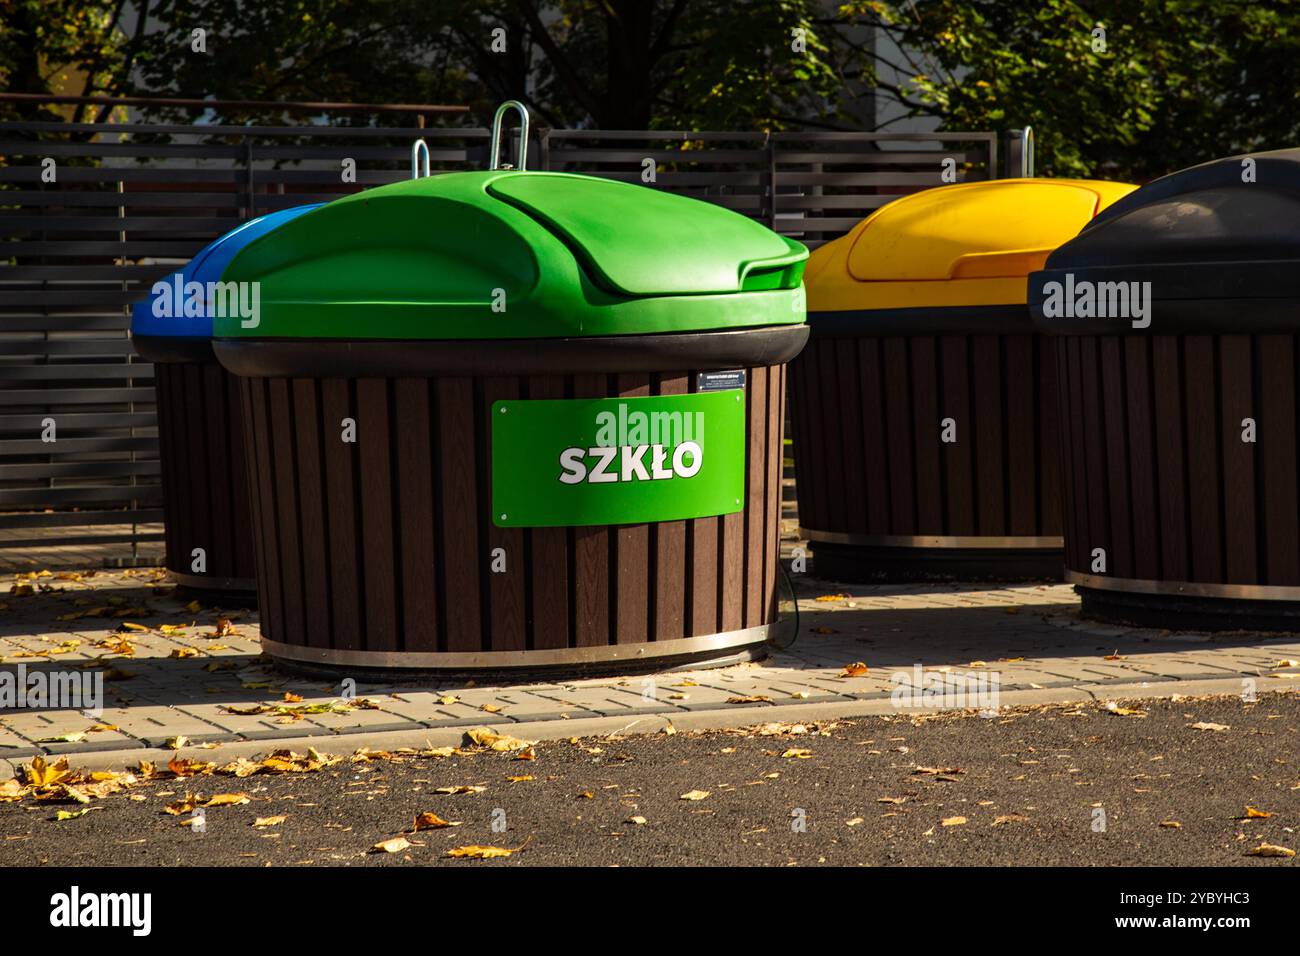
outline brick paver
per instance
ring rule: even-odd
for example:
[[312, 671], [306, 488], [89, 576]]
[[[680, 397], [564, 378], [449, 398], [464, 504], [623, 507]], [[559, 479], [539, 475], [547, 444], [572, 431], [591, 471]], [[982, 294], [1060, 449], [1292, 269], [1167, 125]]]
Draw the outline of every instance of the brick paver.
[[[359, 705], [339, 700], [340, 688], [324, 680], [281, 672], [260, 655], [256, 614], [187, 608], [157, 569], [107, 571], [86, 567], [82, 573], [0, 577], [0, 670], [104, 674], [103, 712], [97, 716], [70, 708], [0, 710], [0, 759], [21, 760], [34, 754], [158, 748], [179, 735], [218, 754], [233, 742], [290, 740], [331, 735], [369, 741], [404, 732], [516, 723], [591, 726], [591, 719], [691, 726], [706, 721], [762, 722], [768, 712], [796, 718], [801, 709], [889, 700], [896, 687], [939, 673], [996, 679], [1000, 693], [1022, 692], [1021, 700], [1076, 700], [1147, 688], [1172, 690], [1196, 681], [1220, 680], [1229, 689], [1252, 677], [1259, 691], [1295, 688], [1299, 669], [1278, 665], [1300, 658], [1297, 635], [1209, 635], [1103, 626], [1079, 619], [1077, 599], [1069, 586], [842, 585], [797, 575], [799, 626], [796, 642], [764, 660], [725, 668], [611, 678], [504, 685], [402, 680], [358, 685]], [[846, 666], [864, 662], [867, 674], [846, 677]], [[233, 617], [233, 629], [218, 635], [221, 617]]]

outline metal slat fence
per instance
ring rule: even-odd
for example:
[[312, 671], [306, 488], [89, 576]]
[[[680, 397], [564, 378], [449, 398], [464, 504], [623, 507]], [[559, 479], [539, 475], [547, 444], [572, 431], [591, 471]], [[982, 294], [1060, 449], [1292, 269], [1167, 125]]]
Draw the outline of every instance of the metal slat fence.
[[[425, 138], [433, 172], [486, 168], [487, 129], [305, 126], [261, 127], [31, 122], [0, 124], [0, 547], [45, 543], [139, 541], [147, 537], [139, 526], [162, 520], [152, 366], [134, 356], [129, 339], [129, 305], [213, 239], [254, 215], [338, 196], [408, 178], [411, 143]], [[666, 189], [729, 207], [816, 247], [899, 195], [942, 183], [943, 159], [953, 158], [958, 181], [996, 177], [999, 144], [995, 133], [893, 134], [544, 130], [535, 135], [536, 168], [587, 173]]]

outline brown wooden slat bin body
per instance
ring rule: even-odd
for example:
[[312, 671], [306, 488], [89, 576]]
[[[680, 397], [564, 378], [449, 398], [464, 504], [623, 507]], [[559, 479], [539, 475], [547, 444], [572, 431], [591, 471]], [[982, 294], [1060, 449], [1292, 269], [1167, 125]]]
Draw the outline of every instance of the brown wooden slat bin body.
[[252, 523], [250, 519], [245, 439], [237, 379], [214, 361], [209, 342], [191, 344], [188, 355], [178, 353], [177, 344], [155, 339], [137, 338], [136, 349], [154, 363], [157, 395], [158, 435], [165, 530], [166, 566], [182, 591], [202, 601], [225, 606], [248, 606], [256, 603], [256, 573]]
[[[1300, 149], [1257, 154], [1258, 181], [1244, 181], [1241, 158], [1213, 162], [1158, 179], [1109, 209], [1031, 277], [1029, 299], [1036, 323], [1053, 338], [1061, 407], [1066, 575], [1081, 593], [1084, 614], [1103, 619], [1164, 627], [1300, 629], [1300, 446], [1297, 419], [1300, 342], [1295, 306], [1300, 297]], [[1105, 312], [1080, 305], [1086, 289], [1102, 289], [1127, 289], [1124, 300], [1108, 298]]]
[[[717, 517], [632, 525], [564, 528], [498, 528], [490, 521], [491, 403], [502, 398], [580, 398], [679, 394], [695, 390], [698, 370], [635, 373], [325, 379], [254, 377], [242, 379], [243, 410], [250, 427], [252, 494], [264, 644], [272, 655], [299, 665], [356, 669], [605, 668], [651, 661], [734, 659], [763, 642], [777, 612], [780, 462], [785, 366], [747, 368], [746, 499], [742, 512]], [[346, 417], [356, 421], [356, 443], [341, 441], [340, 424]], [[504, 551], [505, 572], [492, 572], [494, 550]]]
[[[790, 367], [792, 419], [801, 532], [812, 543], [818, 575], [836, 580], [957, 578], [974, 579], [1059, 579], [1061, 571], [1060, 479], [1056, 452], [1055, 368], [1042, 338], [1029, 331], [971, 334], [952, 331], [929, 335], [821, 335], [814, 315], [812, 342]], [[945, 443], [942, 421], [951, 418], [958, 440]]]
[[1060, 580], [1063, 565], [1054, 360], [1025, 308], [1025, 276], [1098, 211], [1134, 187], [1095, 181], [1023, 179], [939, 187], [899, 199], [813, 254], [806, 272], [811, 346], [791, 364], [794, 451], [801, 532], [812, 545], [817, 575], [834, 580]]

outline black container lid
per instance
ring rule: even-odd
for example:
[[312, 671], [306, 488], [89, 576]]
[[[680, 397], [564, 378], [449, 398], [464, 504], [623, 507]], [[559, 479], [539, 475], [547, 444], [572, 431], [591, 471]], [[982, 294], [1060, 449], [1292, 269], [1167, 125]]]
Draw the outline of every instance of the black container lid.
[[1162, 177], [1112, 204], [1048, 257], [1045, 268], [1029, 276], [1028, 302], [1036, 324], [1045, 331], [1068, 334], [1291, 331], [1300, 325], [1300, 149], [1287, 149], [1216, 160]]

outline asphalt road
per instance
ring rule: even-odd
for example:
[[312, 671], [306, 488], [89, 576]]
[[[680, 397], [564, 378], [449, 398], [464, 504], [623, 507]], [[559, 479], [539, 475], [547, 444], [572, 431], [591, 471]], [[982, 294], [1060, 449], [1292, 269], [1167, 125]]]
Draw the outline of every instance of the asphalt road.
[[[497, 865], [1207, 865], [1295, 867], [1297, 859], [1246, 856], [1261, 841], [1300, 850], [1300, 696], [1264, 695], [1252, 705], [1233, 698], [1127, 703], [1147, 716], [1119, 716], [1094, 705], [1015, 710], [994, 718], [972, 716], [861, 718], [801, 734], [708, 733], [538, 744], [533, 762], [504, 752], [339, 764], [313, 773], [157, 780], [93, 803], [98, 808], [75, 819], [55, 823], [56, 804], [0, 803], [0, 865], [492, 866]], [[247, 793], [251, 803], [207, 809], [206, 831], [199, 834], [162, 809], [187, 794]], [[405, 834], [411, 846], [396, 853], [368, 852], [373, 844], [409, 832], [414, 815], [430, 811], [461, 826]], [[468, 844], [516, 849], [510, 857], [486, 861], [448, 858], [448, 850]], [[437, 787], [485, 787], [472, 793], [438, 794]], [[285, 821], [257, 829], [255, 819], [278, 816]], [[1248, 805], [1272, 816], [1243, 820]], [[1227, 725], [1227, 730], [1192, 729], [1197, 722]], [[708, 791], [702, 800], [681, 799], [689, 791]]]

